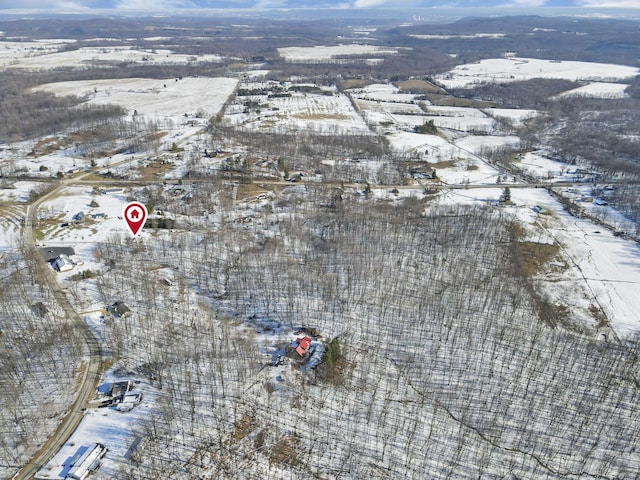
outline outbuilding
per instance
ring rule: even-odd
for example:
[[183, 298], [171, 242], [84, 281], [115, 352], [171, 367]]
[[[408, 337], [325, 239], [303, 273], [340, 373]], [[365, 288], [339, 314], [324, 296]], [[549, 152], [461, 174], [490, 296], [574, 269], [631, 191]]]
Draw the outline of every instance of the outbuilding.
[[69, 257], [65, 254], [61, 254], [53, 260], [53, 267], [60, 272], [63, 272], [71, 270], [74, 268], [74, 264]]
[[104, 457], [107, 452], [107, 448], [103, 445], [99, 443], [93, 443], [87, 447], [83, 454], [76, 459], [72, 460], [70, 469], [64, 479], [73, 480], [83, 480], [92, 473], [96, 471], [100, 467], [102, 458]]
[[120, 318], [124, 318], [131, 315], [131, 310], [124, 302], [120, 301], [116, 301], [110, 308], [111, 313], [115, 316]]

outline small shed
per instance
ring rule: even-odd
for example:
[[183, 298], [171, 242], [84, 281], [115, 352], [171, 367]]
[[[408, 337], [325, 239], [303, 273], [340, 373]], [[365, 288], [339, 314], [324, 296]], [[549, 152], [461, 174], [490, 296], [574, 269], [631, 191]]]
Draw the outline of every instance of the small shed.
[[60, 272], [68, 271], [73, 269], [74, 265], [70, 258], [65, 254], [61, 254], [53, 260], [53, 267]]
[[124, 302], [120, 301], [116, 301], [111, 307], [111, 311], [113, 315], [119, 317], [123, 318], [131, 314], [131, 310]]

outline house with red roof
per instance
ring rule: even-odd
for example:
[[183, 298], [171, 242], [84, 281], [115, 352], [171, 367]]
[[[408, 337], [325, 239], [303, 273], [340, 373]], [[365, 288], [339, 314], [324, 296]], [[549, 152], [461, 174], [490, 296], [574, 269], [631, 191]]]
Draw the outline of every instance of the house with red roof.
[[306, 354], [310, 346], [312, 341], [310, 337], [306, 336], [305, 337], [299, 338], [297, 341], [298, 345], [295, 349], [299, 356], [302, 357]]

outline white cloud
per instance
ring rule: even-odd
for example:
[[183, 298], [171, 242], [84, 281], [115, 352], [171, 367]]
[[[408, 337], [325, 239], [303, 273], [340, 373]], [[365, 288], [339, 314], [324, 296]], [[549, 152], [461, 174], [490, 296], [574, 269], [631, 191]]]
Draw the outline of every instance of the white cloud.
[[286, 0], [259, 0], [255, 3], [254, 8], [261, 9], [277, 8], [284, 7], [286, 3]]
[[578, 5], [583, 7], [604, 8], [640, 8], [640, 0], [583, 0], [578, 3]]
[[381, 5], [387, 2], [387, 0], [356, 0], [354, 4], [354, 7], [359, 8], [368, 8]]
[[65, 8], [67, 7], [78, 8], [85, 8], [85, 6], [78, 3], [61, 0], [57, 1], [45, 0], [22, 0], [18, 6], [15, 0], [0, 0], [0, 9], [41, 9], [45, 10]]
[[524, 7], [532, 7], [530, 8], [539, 7], [543, 7], [547, 4], [547, 0], [511, 0], [499, 5], [494, 6], [497, 8], [501, 8]]
[[371, 8], [380, 6], [384, 5], [389, 7], [400, 8], [412, 7], [419, 6], [423, 3], [418, 0], [355, 0], [353, 4], [353, 8]]
[[189, 8], [195, 6], [191, 1], [187, 0], [122, 0], [116, 5], [116, 9], [142, 11], [155, 11], [167, 9]]

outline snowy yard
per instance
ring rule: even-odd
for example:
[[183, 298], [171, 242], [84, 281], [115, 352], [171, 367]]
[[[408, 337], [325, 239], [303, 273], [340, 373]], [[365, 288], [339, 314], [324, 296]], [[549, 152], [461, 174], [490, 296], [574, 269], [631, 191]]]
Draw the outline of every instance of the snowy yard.
[[[88, 408], [85, 412], [82, 422], [66, 444], [58, 452], [38, 473], [36, 478], [43, 480], [63, 480], [70, 469], [70, 461], [85, 447], [94, 443], [104, 444], [108, 451], [95, 475], [99, 478], [117, 478], [121, 473], [129, 468], [131, 457], [135, 455], [136, 449], [134, 443], [146, 437], [142, 427], [145, 419], [157, 414], [157, 404], [160, 397], [159, 392], [148, 383], [137, 381], [132, 391], [142, 393], [142, 402], [130, 411], [124, 412], [119, 411], [114, 407]], [[135, 376], [118, 376], [109, 371], [103, 378], [106, 383], [135, 379]]]

